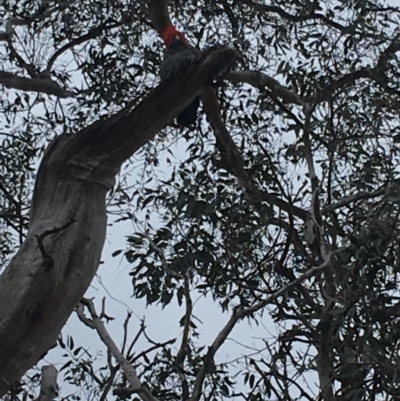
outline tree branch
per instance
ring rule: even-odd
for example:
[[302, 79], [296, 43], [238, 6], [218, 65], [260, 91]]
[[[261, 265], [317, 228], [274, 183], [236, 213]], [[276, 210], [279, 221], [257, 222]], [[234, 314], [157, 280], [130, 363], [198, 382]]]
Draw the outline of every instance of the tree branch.
[[[288, 204], [284, 201], [272, 195], [262, 193], [253, 185], [251, 180], [245, 170], [241, 155], [235, 143], [226, 128], [221, 116], [219, 100], [215, 91], [212, 87], [205, 87], [202, 93], [202, 100], [205, 111], [214, 129], [217, 147], [221, 153], [223, 159], [227, 162], [225, 167], [238, 178], [240, 182], [251, 194], [255, 194], [258, 198], [274, 204], [286, 211], [291, 212], [306, 221], [308, 213], [300, 208]], [[158, 33], [162, 33], [166, 25], [171, 23], [168, 11], [168, 0], [149, 0], [150, 12], [153, 24]], [[263, 77], [263, 79], [271, 85], [284, 97], [289, 99], [289, 94], [285, 93], [285, 88], [278, 86], [281, 84], [269, 80]], [[226, 76], [230, 74], [231, 79], [243, 79], [243, 75], [239, 76], [234, 73], [227, 73]], [[198, 49], [193, 49], [197, 54], [201, 54]], [[245, 77], [249, 78], [250, 75], [254, 79], [254, 75], [249, 74]]]
[[7, 41], [11, 38], [13, 31], [13, 27], [16, 26], [21, 25], [25, 25], [26, 23], [26, 21], [19, 18], [14, 17], [9, 19], [6, 25], [6, 30], [0, 32], [0, 40], [3, 41]]
[[259, 71], [251, 71], [230, 71], [223, 77], [235, 84], [242, 83], [246, 83], [260, 89], [267, 87], [278, 97], [282, 98], [286, 103], [290, 103], [300, 105], [305, 105], [306, 101], [302, 99], [296, 94], [283, 86], [278, 81]]
[[[340, 78], [331, 82], [328, 84], [323, 86], [317, 95], [317, 101], [319, 102], [327, 100], [337, 91], [352, 85], [360, 79], [366, 78], [374, 81], [384, 89], [387, 90], [387, 86], [385, 83], [385, 73], [388, 67], [388, 62], [393, 55], [400, 50], [400, 37], [396, 35], [386, 49], [381, 53], [375, 66], [371, 68], [364, 68], [344, 75]], [[329, 82], [330, 78], [326, 77]]]
[[[119, 168], [121, 164], [165, 126], [169, 124], [178, 113], [182, 110], [203, 90], [205, 86], [210, 85], [215, 77], [222, 75], [230, 68], [237, 55], [234, 49], [227, 47], [212, 47], [205, 52], [193, 62], [181, 66], [146, 97], [144, 101], [135, 107], [134, 111], [130, 113], [131, 105], [107, 120], [97, 122], [87, 129], [85, 133], [78, 138], [80, 148], [90, 152], [85, 155], [79, 151], [79, 157], [85, 159], [96, 158], [101, 155], [103, 166], [112, 165]], [[71, 157], [77, 152], [75, 145], [71, 151]], [[153, 120], [156, 115], [158, 120]]]
[[347, 206], [358, 201], [367, 199], [371, 199], [384, 195], [388, 189], [389, 188], [383, 188], [373, 192], [360, 192], [345, 198], [344, 198], [337, 202], [333, 204], [329, 205], [325, 207], [321, 210], [321, 214], [326, 214], [332, 211], [342, 207]]
[[100, 26], [93, 29], [91, 31], [84, 35], [71, 41], [55, 51], [51, 57], [49, 61], [46, 69], [44, 73], [50, 76], [50, 72], [55, 62], [59, 56], [68, 50], [91, 39], [95, 38], [105, 31], [116, 28], [127, 22], [123, 21], [118, 23], [107, 26], [107, 25]]
[[178, 376], [180, 377], [182, 388], [182, 400], [185, 401], [189, 398], [189, 385], [187, 379], [185, 375], [184, 364], [187, 355], [189, 344], [188, 345], [191, 323], [193, 308], [193, 302], [191, 298], [190, 292], [189, 281], [189, 271], [184, 277], [184, 293], [186, 308], [185, 314], [183, 319], [184, 323], [183, 326], [184, 326], [182, 338], [181, 345], [176, 357], [175, 363], [178, 369]]
[[210, 347], [203, 359], [204, 363], [197, 373], [192, 395], [188, 401], [197, 401], [200, 399], [202, 392], [204, 380], [216, 353], [225, 341], [237, 323], [242, 319], [260, 310], [298, 285], [307, 279], [315, 276], [327, 268], [331, 266], [331, 259], [335, 256], [344, 251], [346, 249], [342, 248], [329, 253], [324, 263], [310, 269], [302, 275], [279, 289], [262, 301], [246, 309], [236, 308], [228, 322], [217, 336]]
[[44, 78], [28, 78], [19, 76], [10, 72], [0, 71], [0, 83], [4, 85], [5, 87], [19, 90], [35, 92], [41, 93], [45, 93], [51, 95], [55, 95], [61, 98], [65, 98], [72, 97], [76, 96], [76, 93], [66, 90], [62, 88], [54, 81], [50, 79]]
[[[104, 344], [106, 345], [108, 350], [114, 357], [123, 371], [126, 378], [132, 387], [132, 391], [138, 394], [142, 401], [158, 401], [158, 399], [152, 395], [147, 386], [142, 385], [133, 367], [129, 362], [122, 354], [106, 329], [102, 321], [99, 317], [91, 300], [83, 298], [77, 309], [77, 313], [80, 320], [87, 326], [95, 330]], [[87, 307], [91, 316], [91, 320], [84, 315], [84, 309], [83, 304]]]
[[[230, 48], [214, 49], [207, 52], [194, 62], [186, 66], [187, 74], [179, 70], [150, 93], [133, 110], [131, 105], [110, 118], [100, 120], [78, 133], [59, 135], [49, 146], [40, 165], [31, 204], [30, 225], [25, 241], [0, 278], [0, 303], [3, 307], [0, 316], [0, 397], [30, 368], [56, 343], [60, 331], [91, 283], [99, 265], [106, 232], [106, 194], [113, 184], [123, 162], [130, 157], [166, 125], [210, 83], [215, 76], [225, 73], [236, 56], [236, 52]], [[45, 269], [36, 236], [70, 221], [76, 221], [68, 229], [50, 237], [46, 242], [46, 252], [54, 259], [54, 269]]]
[[258, 3], [252, 0], [241, 0], [248, 5], [252, 7], [257, 11], [268, 14], [273, 13], [277, 14], [284, 19], [288, 21], [295, 22], [302, 22], [312, 20], [319, 20], [331, 27], [338, 30], [344, 34], [348, 34], [352, 33], [355, 28], [355, 25], [344, 26], [337, 22], [332, 20], [325, 16], [325, 15], [313, 12], [311, 13], [300, 15], [293, 15], [288, 13], [279, 7], [275, 6], [266, 5]]

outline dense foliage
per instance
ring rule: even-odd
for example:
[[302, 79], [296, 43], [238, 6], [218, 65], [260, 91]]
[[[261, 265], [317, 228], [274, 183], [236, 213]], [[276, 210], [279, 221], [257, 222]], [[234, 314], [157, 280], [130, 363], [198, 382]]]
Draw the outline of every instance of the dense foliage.
[[[236, 71], [258, 71], [276, 80], [293, 94], [291, 99], [261, 77], [254, 85], [233, 83], [228, 79], [219, 84], [218, 93], [225, 125], [238, 150], [224, 153], [216, 144], [214, 132], [203, 112], [196, 130], [182, 132], [175, 126], [168, 127], [128, 163], [136, 172], [120, 179], [109, 198], [109, 209], [120, 221], [133, 220], [140, 229], [130, 234], [127, 244], [115, 244], [116, 254], [123, 252], [130, 264], [134, 295], [162, 308], [175, 299], [182, 307], [183, 346], [163, 342], [139, 358], [130, 348], [124, 353], [137, 370], [141, 379], [160, 400], [189, 399], [204, 366], [206, 378], [201, 399], [219, 400], [228, 398], [292, 400], [376, 400], [400, 398], [400, 344], [398, 283], [400, 270], [399, 228], [400, 92], [400, 9], [382, 1], [234, 0], [169, 0], [170, 17], [201, 50], [212, 44], [232, 42], [239, 52]], [[60, 98], [51, 95], [1, 88], [0, 178], [0, 257], [6, 264], [25, 236], [37, 162], [51, 139], [62, 132], [76, 132], [101, 116], [111, 114], [134, 99], [138, 102], [157, 84], [157, 73], [164, 47], [153, 28], [146, 0], [52, 1], [13, 0], [0, 4], [0, 15], [4, 24], [17, 18], [12, 37], [2, 42], [2, 70], [33, 78], [46, 73], [64, 89], [78, 93], [76, 97]], [[196, 339], [202, 327], [195, 320], [197, 294], [211, 296], [220, 310], [234, 317], [240, 312], [251, 324], [276, 323], [275, 338], [262, 340], [259, 350], [249, 349], [247, 355], [231, 364], [206, 359], [209, 345]], [[94, 398], [107, 394], [114, 382], [125, 385], [127, 380], [105, 360], [103, 368], [95, 374], [89, 362], [82, 363], [71, 341], [59, 344], [72, 352], [65, 370], [69, 383], [92, 388]], [[306, 279], [293, 282], [309, 271], [316, 271]], [[289, 287], [278, 296], [270, 296], [285, 286]], [[119, 387], [118, 398], [127, 396]]]

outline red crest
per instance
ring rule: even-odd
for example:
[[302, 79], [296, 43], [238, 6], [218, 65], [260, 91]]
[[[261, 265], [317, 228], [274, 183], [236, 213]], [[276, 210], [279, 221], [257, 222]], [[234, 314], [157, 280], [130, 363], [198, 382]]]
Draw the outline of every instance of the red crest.
[[183, 33], [178, 31], [175, 26], [171, 24], [166, 28], [162, 34], [162, 36], [165, 45], [168, 49], [171, 44], [173, 40], [177, 37], [183, 41], [187, 46], [188, 44], [187, 39]]

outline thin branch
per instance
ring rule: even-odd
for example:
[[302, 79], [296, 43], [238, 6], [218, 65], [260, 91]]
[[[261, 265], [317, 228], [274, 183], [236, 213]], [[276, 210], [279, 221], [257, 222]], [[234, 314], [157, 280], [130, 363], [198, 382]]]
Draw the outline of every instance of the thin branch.
[[[16, 59], [20, 66], [22, 68], [26, 70], [32, 79], [46, 78], [47, 83], [41, 85], [46, 87], [49, 89], [43, 90], [39, 90], [27, 89], [19, 87], [14, 87], [13, 85], [20, 85], [29, 86], [28, 84], [21, 82], [14, 83], [11, 87], [16, 89], [29, 90], [48, 93], [47, 90], [51, 90], [50, 94], [56, 94], [61, 97], [70, 97], [74, 95], [69, 92], [60, 89], [56, 83], [51, 83], [50, 74], [49, 75], [50, 70], [46, 71], [40, 78], [35, 66], [27, 63], [14, 47], [12, 39], [14, 31], [14, 26], [29, 25], [32, 21], [43, 20], [55, 11], [61, 12], [73, 3], [75, 1], [70, 1], [62, 3], [56, 3], [55, 7], [50, 7], [47, 1], [43, 1], [37, 12], [29, 16], [23, 18], [23, 19], [14, 17], [10, 18], [7, 23], [5, 32], [0, 32], [0, 41], [7, 41], [10, 53], [10, 60]], [[5, 82], [1, 82], [6, 86], [9, 87]], [[35, 85], [32, 82], [30, 86]], [[21, 76], [19, 80], [23, 79]]]
[[274, 368], [272, 364], [266, 362], [264, 359], [259, 362], [264, 364], [268, 367], [271, 372], [272, 373], [268, 373], [263, 369], [258, 366], [254, 360], [253, 364], [261, 376], [267, 376], [272, 375], [277, 381], [277, 377], [278, 378], [284, 382], [288, 382], [295, 386], [298, 390], [301, 396], [309, 400], [310, 401], [314, 401], [314, 398], [313, 398], [304, 391], [303, 387], [294, 380], [286, 375], [286, 376], [283, 375], [279, 373], [275, 367]]
[[127, 316], [124, 322], [123, 327], [124, 330], [122, 331], [124, 332], [123, 336], [123, 340], [121, 349], [121, 353], [123, 353], [125, 352], [125, 348], [127, 343], [128, 329], [129, 320], [131, 319], [132, 313], [133, 312], [128, 311]]
[[133, 348], [139, 339], [141, 335], [145, 332], [145, 325], [143, 320], [142, 319], [139, 331], [137, 333], [131, 343], [128, 349], [126, 354], [129, 359], [130, 359]]
[[295, 93], [286, 88], [282, 85], [275, 79], [259, 71], [252, 71], [248, 70], [246, 71], [231, 71], [225, 74], [224, 78], [235, 84], [242, 83], [246, 83], [260, 89], [268, 88], [278, 97], [282, 99], [287, 103], [295, 104], [304, 106], [307, 102], [304, 100]]
[[172, 277], [179, 279], [183, 279], [185, 277], [184, 276], [172, 271], [169, 267], [163, 250], [161, 248], [157, 247], [153, 240], [150, 237], [148, 233], [143, 234], [147, 239], [149, 242], [151, 248], [159, 255], [161, 262], [163, 268], [166, 274]]
[[344, 207], [361, 200], [371, 199], [384, 195], [388, 189], [389, 188], [383, 188], [373, 192], [360, 192], [345, 198], [344, 198], [337, 202], [333, 204], [329, 205], [325, 207], [321, 210], [321, 214], [326, 214], [336, 209]]
[[308, 172], [312, 187], [312, 191], [314, 194], [317, 190], [318, 184], [318, 178], [316, 174], [312, 152], [312, 148], [310, 139], [311, 127], [310, 129], [311, 122], [311, 118], [316, 106], [316, 102], [312, 107], [304, 107], [305, 119], [303, 127], [303, 135], [302, 139], [305, 147], [305, 152], [308, 169]]
[[[82, 299], [80, 304], [77, 309], [77, 313], [80, 320], [87, 326], [97, 331], [100, 338], [107, 348], [117, 361], [124, 373], [134, 392], [138, 394], [142, 401], [158, 401], [158, 399], [152, 395], [147, 386], [143, 385], [140, 381], [134, 368], [122, 354], [106, 329], [95, 309], [93, 301], [88, 299]], [[86, 306], [91, 316], [91, 319], [86, 317], [84, 313], [84, 306]]]
[[[320, 102], [328, 100], [333, 96], [333, 94], [339, 90], [343, 89], [355, 84], [359, 79], [368, 78], [372, 78], [372, 71], [366, 68], [364, 68], [357, 71], [346, 74], [339, 78], [333, 81], [326, 85], [322, 85], [321, 89], [317, 95], [317, 101]], [[330, 81], [329, 77], [326, 78]]]
[[231, 7], [226, 0], [221, 0], [222, 6], [230, 22], [232, 29], [232, 37], [235, 38], [238, 36], [239, 32], [239, 21], [237, 17], [235, 15]]
[[311, 13], [304, 15], [298, 15], [298, 16], [290, 14], [277, 6], [271, 6], [258, 3], [252, 0], [241, 0], [245, 3], [251, 6], [256, 10], [268, 14], [275, 13], [284, 19], [288, 21], [295, 22], [302, 22], [312, 20], [319, 20], [331, 27], [338, 30], [344, 34], [351, 34], [354, 30], [356, 28], [355, 24], [347, 26], [341, 25], [341, 24], [330, 19], [323, 14], [315, 13]]
[[173, 339], [167, 340], [161, 343], [157, 343], [136, 355], [132, 358], [132, 363], [135, 362], [149, 353], [150, 353], [156, 350], [157, 349], [166, 347], [167, 345], [171, 345], [175, 343], [176, 341], [176, 339], [174, 337]]
[[10, 89], [14, 89], [41, 93], [45, 93], [51, 95], [55, 95], [61, 98], [75, 97], [76, 93], [66, 90], [60, 87], [59, 84], [52, 80], [47, 78], [30, 78], [19, 76], [10, 72], [0, 71], [0, 84], [2, 84], [6, 87]]
[[190, 330], [190, 326], [193, 308], [193, 303], [190, 295], [189, 280], [187, 273], [184, 280], [184, 293], [186, 304], [186, 308], [184, 320], [184, 329], [182, 339], [181, 346], [176, 358], [178, 364], [183, 365], [186, 355], [186, 351], [188, 344]]
[[232, 138], [221, 118], [220, 107], [214, 88], [208, 87], [203, 92], [202, 98], [205, 111], [214, 129], [216, 140], [216, 145], [219, 150], [224, 163], [224, 168], [238, 179], [240, 183], [246, 190], [250, 198], [256, 203], [262, 200], [271, 203], [290, 214], [291, 213], [303, 220], [307, 220], [308, 212], [300, 208], [290, 204], [274, 195], [259, 190], [255, 185], [249, 174], [245, 168], [241, 154], [236, 144]]
[[97, 27], [92, 30], [86, 34], [82, 36], [71, 41], [55, 51], [51, 57], [49, 61], [46, 70], [43, 72], [49, 76], [51, 70], [54, 64], [58, 57], [68, 50], [91, 39], [98, 37], [102, 33], [108, 30], [119, 27], [127, 22], [125, 20], [118, 23], [107, 26], [107, 25]]
[[19, 210], [21, 205], [20, 204], [17, 200], [16, 201], [7, 189], [1, 182], [0, 184], [0, 189], [4, 195], [4, 196], [15, 208], [15, 209]]
[[397, 34], [392, 40], [388, 47], [381, 53], [376, 64], [373, 68], [363, 68], [357, 71], [346, 74], [336, 80], [331, 82], [322, 88], [317, 95], [317, 101], [319, 102], [327, 100], [331, 98], [334, 92], [355, 84], [360, 79], [366, 78], [374, 81], [384, 89], [387, 90], [387, 86], [384, 82], [385, 78], [384, 74], [388, 67], [388, 62], [393, 55], [400, 50], [400, 42], [399, 37]]
[[264, 201], [272, 204], [276, 206], [290, 214], [291, 213], [303, 220], [307, 220], [308, 212], [296, 206], [290, 204], [274, 195], [259, 190], [254, 184], [248, 172], [246, 171], [241, 154], [236, 144], [229, 133], [221, 117], [220, 111], [220, 107], [217, 96], [213, 88], [207, 87], [203, 92], [202, 98], [205, 111], [214, 129], [216, 140], [216, 145], [219, 150], [224, 163], [224, 168], [238, 179], [240, 183], [246, 190], [250, 198], [256, 203], [260, 201]]
[[296, 279], [287, 284], [269, 296], [263, 301], [245, 309], [237, 308], [233, 313], [228, 322], [217, 336], [210, 347], [203, 359], [204, 363], [197, 373], [192, 395], [188, 401], [198, 401], [202, 394], [203, 384], [208, 371], [213, 362], [216, 353], [225, 341], [237, 323], [242, 319], [260, 310], [280, 297], [286, 294], [290, 290], [307, 279], [315, 276], [323, 271], [331, 265], [331, 260], [332, 258], [345, 250], [345, 248], [340, 248], [340, 249], [330, 252], [324, 262], [320, 265], [312, 268]]
[[99, 401], [105, 401], [107, 400], [107, 396], [111, 388], [114, 383], [115, 378], [119, 368], [119, 365], [115, 366], [110, 365], [110, 375], [107, 380], [102, 393], [99, 399]]
[[393, 55], [398, 51], [400, 50], [400, 36], [398, 33], [392, 40], [388, 47], [382, 52], [380, 56], [377, 64], [375, 68], [375, 69], [378, 73], [387, 69], [387, 64], [391, 57]]

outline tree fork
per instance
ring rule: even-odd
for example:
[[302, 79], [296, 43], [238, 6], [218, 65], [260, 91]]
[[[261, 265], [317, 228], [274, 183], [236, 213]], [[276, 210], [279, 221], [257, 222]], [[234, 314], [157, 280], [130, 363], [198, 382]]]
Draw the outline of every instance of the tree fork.
[[[64, 134], [56, 138], [48, 148], [40, 166], [32, 200], [29, 230], [25, 241], [0, 278], [0, 397], [54, 345], [63, 326], [84, 295], [98, 268], [106, 234], [106, 194], [113, 184], [122, 164], [126, 160], [151, 139], [197, 96], [215, 77], [224, 74], [236, 59], [236, 51], [227, 47], [209, 49], [192, 63], [179, 69], [155, 89], [131, 111], [129, 106], [110, 118], [100, 120], [76, 134]], [[52, 262], [52, 268], [48, 269], [48, 261], [43, 256], [43, 248]]]

